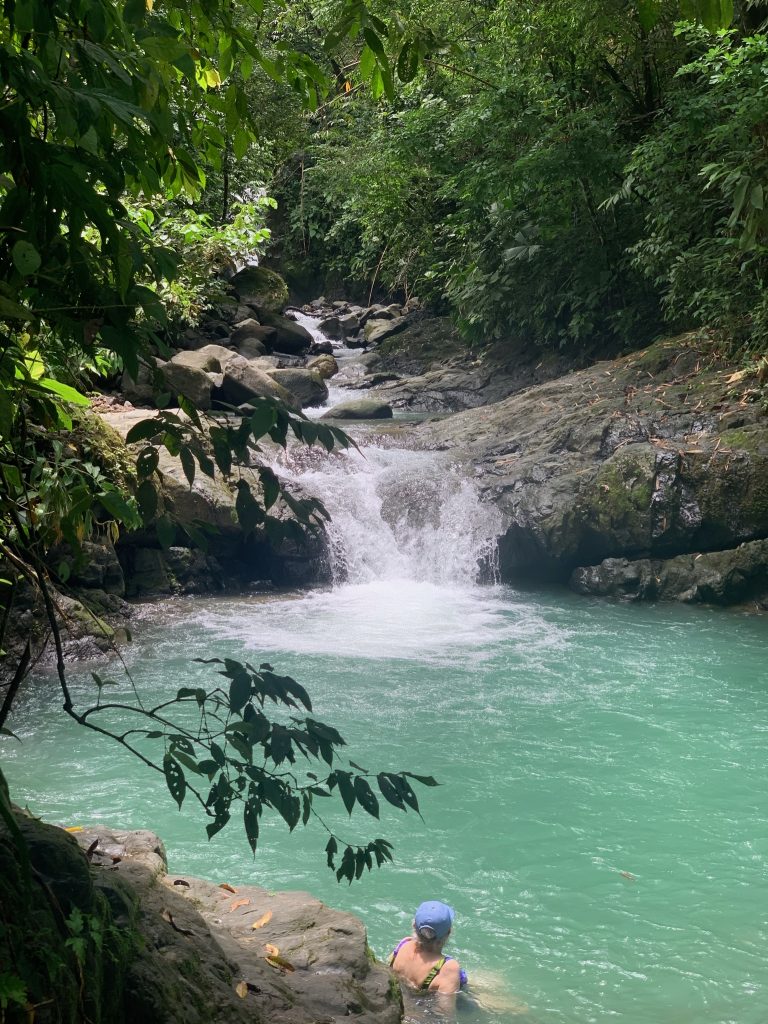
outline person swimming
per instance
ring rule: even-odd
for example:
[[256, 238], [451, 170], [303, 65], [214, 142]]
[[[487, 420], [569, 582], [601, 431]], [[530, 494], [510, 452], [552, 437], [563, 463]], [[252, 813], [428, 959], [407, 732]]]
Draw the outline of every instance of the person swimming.
[[394, 949], [389, 959], [389, 965], [410, 988], [420, 992], [433, 992], [443, 996], [454, 997], [467, 983], [467, 975], [454, 958], [443, 954], [442, 950], [450, 935], [455, 915], [451, 907], [441, 901], [426, 901], [417, 908], [413, 923], [414, 935], [403, 938]]

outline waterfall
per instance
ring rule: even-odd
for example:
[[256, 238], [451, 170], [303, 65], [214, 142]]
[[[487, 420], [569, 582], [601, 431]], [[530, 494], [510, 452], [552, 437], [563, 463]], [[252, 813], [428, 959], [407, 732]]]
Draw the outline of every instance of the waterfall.
[[327, 454], [314, 450], [310, 452], [293, 449], [286, 459], [280, 475], [299, 483], [308, 493], [322, 500], [331, 517], [329, 528], [331, 568], [334, 584], [402, 580], [440, 585], [470, 585], [493, 573], [496, 539], [502, 530], [500, 513], [492, 506], [481, 502], [473, 482], [457, 468], [433, 452], [369, 446], [358, 452], [354, 449]]

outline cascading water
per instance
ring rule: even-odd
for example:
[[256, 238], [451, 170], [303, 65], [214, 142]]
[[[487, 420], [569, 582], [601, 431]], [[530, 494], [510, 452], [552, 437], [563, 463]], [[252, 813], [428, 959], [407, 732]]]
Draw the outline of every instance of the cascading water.
[[331, 569], [334, 583], [362, 584], [380, 580], [465, 586], [492, 575], [496, 539], [501, 531], [501, 516], [493, 506], [481, 503], [475, 485], [455, 467], [438, 460], [435, 453], [369, 446], [359, 451], [351, 450], [307, 460], [302, 468], [300, 455], [294, 454], [293, 464], [283, 473], [322, 501], [330, 514]]
[[[337, 378], [327, 381], [328, 389], [328, 399], [320, 406], [303, 410], [309, 418], [317, 418], [340, 402], [369, 397], [368, 391], [354, 388], [354, 379], [359, 369], [356, 364], [360, 357], [360, 350], [349, 347], [341, 341], [332, 341], [333, 354], [339, 364], [340, 372]], [[320, 317], [294, 311], [293, 315], [297, 323], [310, 333], [315, 343], [327, 343], [330, 339], [319, 330]], [[340, 387], [335, 381], [345, 380], [345, 386]]]

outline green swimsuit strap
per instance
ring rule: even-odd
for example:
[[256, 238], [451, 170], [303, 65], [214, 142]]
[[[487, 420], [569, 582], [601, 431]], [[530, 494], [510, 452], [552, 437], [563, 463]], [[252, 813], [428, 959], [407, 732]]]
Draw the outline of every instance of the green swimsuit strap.
[[442, 956], [431, 969], [420, 986], [421, 990], [427, 990], [433, 981], [445, 964], [448, 958], [446, 956]]

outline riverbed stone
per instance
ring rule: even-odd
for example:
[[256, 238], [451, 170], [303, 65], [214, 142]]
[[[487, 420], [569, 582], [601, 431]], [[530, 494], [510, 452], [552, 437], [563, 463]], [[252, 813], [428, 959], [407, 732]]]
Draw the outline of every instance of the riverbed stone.
[[173, 399], [182, 394], [192, 402], [199, 411], [207, 411], [211, 406], [212, 380], [208, 373], [201, 369], [179, 362], [171, 360], [163, 364], [160, 368]]
[[236, 343], [236, 347], [239, 354], [248, 359], [254, 359], [265, 355], [273, 349], [277, 341], [277, 332], [275, 328], [263, 325], [252, 330], [249, 335]]
[[262, 314], [261, 319], [263, 324], [274, 328], [276, 332], [276, 339], [273, 346], [276, 351], [293, 355], [304, 355], [309, 349], [313, 341], [311, 333], [301, 325], [287, 318], [269, 311]]
[[321, 374], [309, 368], [287, 368], [267, 371], [268, 376], [295, 396], [302, 408], [322, 405], [328, 399], [328, 388]]
[[197, 350], [177, 352], [169, 361], [176, 366], [183, 366], [205, 372], [219, 373], [222, 367], [222, 363], [226, 363], [236, 352], [224, 346], [216, 344], [209, 344]]
[[333, 315], [320, 321], [317, 328], [328, 338], [334, 340], [340, 340], [343, 335], [341, 321], [338, 315]]
[[214, 391], [213, 396], [216, 401], [236, 406], [249, 401], [255, 397], [266, 397], [278, 399], [291, 408], [297, 408], [297, 402], [293, 395], [252, 362], [240, 356], [233, 356], [223, 368], [223, 380], [221, 386]]
[[324, 420], [334, 419], [349, 420], [383, 419], [393, 417], [393, 409], [388, 403], [374, 399], [359, 399], [340, 403], [334, 406], [320, 417]]
[[326, 353], [318, 356], [310, 360], [307, 364], [307, 369], [316, 372], [324, 379], [329, 379], [336, 375], [339, 371], [338, 363], [334, 356]]
[[409, 322], [408, 317], [402, 316], [385, 320], [383, 319], [371, 319], [366, 322], [364, 330], [364, 337], [367, 344], [374, 345], [398, 333], [406, 328]]

